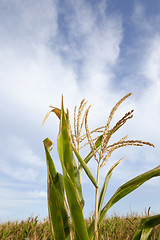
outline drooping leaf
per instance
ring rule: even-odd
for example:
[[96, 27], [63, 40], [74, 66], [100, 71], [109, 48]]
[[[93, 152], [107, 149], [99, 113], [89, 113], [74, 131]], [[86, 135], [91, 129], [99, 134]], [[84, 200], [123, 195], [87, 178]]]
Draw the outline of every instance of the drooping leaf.
[[139, 226], [132, 240], [147, 240], [152, 231], [153, 227], [154, 227], [160, 224], [160, 214], [158, 215], [157, 215], [149, 217], [142, 218]]
[[[99, 220], [99, 225], [101, 224], [108, 210], [116, 203], [121, 199], [126, 196], [133, 191], [139, 187], [145, 182], [154, 177], [160, 176], [160, 166], [157, 167], [140, 175], [136, 177], [124, 184], [120, 187], [119, 187], [115, 193], [104, 207], [101, 211], [100, 213]], [[88, 230], [89, 236], [91, 240], [93, 238], [94, 230], [93, 232], [94, 224], [94, 220], [89, 227]]]
[[70, 231], [69, 226], [68, 215], [66, 209], [64, 205], [64, 182], [63, 177], [61, 174], [57, 173], [55, 166], [49, 152], [52, 143], [48, 138], [44, 140], [44, 144], [46, 156], [47, 166], [48, 186], [48, 207], [49, 217], [52, 235], [54, 235], [55, 240], [64, 239], [70, 240]]
[[51, 112], [54, 112], [60, 120], [61, 112], [61, 110], [59, 108], [53, 107], [53, 109], [51, 111], [47, 112], [47, 113], [42, 124], [43, 127], [44, 124]]
[[52, 112], [56, 114], [59, 119], [60, 119], [61, 114], [61, 110], [59, 108], [53, 107], [53, 109], [49, 112]]

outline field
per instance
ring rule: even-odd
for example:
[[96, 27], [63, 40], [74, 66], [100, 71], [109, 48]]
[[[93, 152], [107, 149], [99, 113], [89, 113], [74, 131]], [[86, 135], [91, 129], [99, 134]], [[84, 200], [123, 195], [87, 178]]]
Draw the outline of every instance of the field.
[[[29, 217], [26, 221], [16, 222], [11, 222], [1, 223], [0, 226], [0, 239], [3, 240], [49, 240], [51, 239], [48, 219], [44, 219], [44, 221], [40, 222], [37, 217]], [[124, 217], [124, 216], [121, 217], [116, 215], [116, 214], [108, 218], [103, 223], [100, 229], [99, 230], [99, 238], [97, 239], [108, 240], [131, 240], [140, 222], [141, 216], [135, 213], [133, 213]], [[155, 228], [154, 228], [152, 233], [149, 239], [152, 240], [160, 240], [160, 225]], [[90, 218], [86, 220], [86, 221], [88, 225], [91, 220]]]

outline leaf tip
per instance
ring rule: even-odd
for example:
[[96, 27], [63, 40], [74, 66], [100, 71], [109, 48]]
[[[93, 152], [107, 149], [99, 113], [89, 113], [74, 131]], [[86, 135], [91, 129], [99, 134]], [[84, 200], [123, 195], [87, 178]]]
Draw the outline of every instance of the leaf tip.
[[52, 141], [48, 138], [47, 138], [43, 140], [44, 145], [47, 149], [49, 153], [53, 148], [54, 145]]

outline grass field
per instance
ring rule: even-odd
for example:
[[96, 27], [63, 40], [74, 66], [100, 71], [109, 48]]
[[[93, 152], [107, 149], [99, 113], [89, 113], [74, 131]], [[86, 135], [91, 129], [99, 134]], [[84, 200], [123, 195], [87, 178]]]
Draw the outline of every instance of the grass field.
[[[44, 219], [44, 221], [40, 222], [37, 217], [30, 217], [25, 221], [18, 222], [18, 221], [2, 223], [0, 225], [0, 239], [3, 240], [49, 240], [51, 239], [48, 219]], [[97, 239], [110, 240], [131, 240], [134, 234], [137, 229], [140, 222], [141, 216], [135, 213], [133, 213], [124, 217], [120, 217], [116, 215], [116, 214], [108, 218], [104, 221], [99, 230], [99, 238]], [[160, 225], [155, 228], [154, 228], [152, 233], [149, 239], [152, 240], [160, 240]], [[91, 220], [90, 218], [85, 221], [89, 224]]]

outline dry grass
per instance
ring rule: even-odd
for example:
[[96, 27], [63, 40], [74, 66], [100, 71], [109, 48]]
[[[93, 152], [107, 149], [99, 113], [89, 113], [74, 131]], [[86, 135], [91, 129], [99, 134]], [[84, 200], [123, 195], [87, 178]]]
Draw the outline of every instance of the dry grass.
[[[1, 223], [0, 226], [0, 239], [3, 240], [51, 240], [51, 238], [49, 224], [48, 220], [46, 218], [43, 222], [39, 222], [37, 217], [29, 217], [26, 221]], [[103, 222], [99, 230], [99, 238], [97, 239], [104, 240], [130, 240], [132, 239], [134, 234], [137, 229], [140, 222], [141, 218], [138, 214], [134, 213], [128, 214], [130, 215], [120, 217], [115, 214], [111, 217], [107, 217], [107, 220], [103, 221]], [[152, 240], [156, 240], [160, 239], [158, 238], [160, 234], [160, 225], [155, 228], [154, 228], [150, 238], [148, 239]], [[91, 221], [90, 217], [87, 221], [86, 219], [86, 221], [88, 225]]]
[[[99, 239], [104, 240], [131, 240], [133, 237], [140, 223], [141, 218], [139, 215], [135, 214], [130, 215], [125, 217], [120, 217], [115, 214], [115, 215], [103, 222], [99, 231]], [[149, 239], [152, 240], [158, 240], [159, 235], [160, 231], [160, 226], [156, 228], [154, 228], [152, 233]]]

